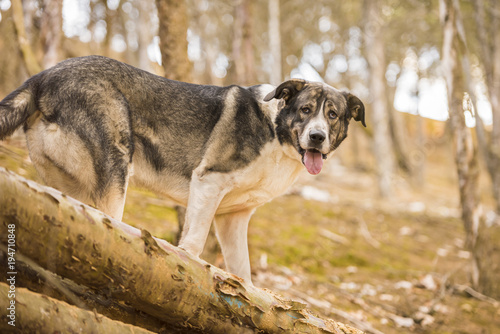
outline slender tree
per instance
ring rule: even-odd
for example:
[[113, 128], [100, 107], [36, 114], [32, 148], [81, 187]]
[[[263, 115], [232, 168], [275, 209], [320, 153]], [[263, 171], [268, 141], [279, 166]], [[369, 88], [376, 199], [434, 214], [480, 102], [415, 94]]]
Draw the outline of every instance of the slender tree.
[[154, 2], [151, 0], [143, 0], [134, 2], [138, 8], [139, 12], [137, 19], [137, 23], [138, 49], [138, 67], [144, 70], [151, 71], [152, 69], [151, 62], [148, 55], [148, 45], [152, 42], [153, 36], [151, 32], [152, 28], [150, 23], [151, 21], [150, 17], [154, 7]]
[[454, 151], [458, 178], [462, 215], [466, 236], [466, 246], [472, 253], [472, 284], [483, 293], [495, 296], [500, 295], [500, 285], [498, 281], [500, 252], [495, 242], [495, 235], [500, 235], [497, 226], [486, 226], [479, 196], [479, 166], [477, 156], [477, 149], [472, 137], [471, 131], [467, 127], [465, 123], [464, 111], [472, 112], [471, 104], [464, 94], [467, 89], [464, 72], [470, 70], [463, 64], [467, 64], [467, 47], [458, 0], [440, 0], [440, 17], [443, 29], [442, 63], [447, 89], [450, 120], [449, 124], [453, 134]]
[[249, 85], [255, 84], [255, 60], [253, 44], [253, 19], [252, 21], [253, 6], [251, 0], [241, 0], [236, 3], [234, 13], [234, 33], [232, 47], [232, 54], [235, 70], [236, 79], [234, 83]]
[[381, 10], [382, 8], [380, 0], [365, 0], [364, 7], [364, 28], [363, 26], [366, 55], [369, 71], [369, 82], [368, 84], [372, 102], [371, 107], [373, 134], [373, 150], [376, 160], [378, 175], [378, 186], [381, 197], [389, 197], [392, 193], [392, 179], [394, 172], [395, 161], [390, 133], [390, 129], [385, 82], [386, 62], [384, 50]]
[[41, 27], [40, 38], [42, 42], [43, 54], [43, 58], [42, 63], [44, 68], [48, 68], [55, 65], [61, 60], [60, 53], [62, 37], [62, 1], [42, 0], [42, 9], [43, 13], [41, 19]]
[[283, 77], [282, 73], [281, 54], [281, 37], [280, 10], [280, 5], [279, 0], [269, 0], [269, 45], [272, 59], [270, 81], [271, 84], [277, 85], [282, 82]]
[[488, 139], [485, 131], [484, 126], [480, 117], [476, 117], [478, 141], [481, 146], [481, 150], [485, 157], [487, 167], [492, 183], [493, 193], [496, 203], [496, 212], [500, 215], [500, 115], [500, 35], [498, 32], [500, 28], [500, 3], [497, 1], [488, 1], [486, 6], [483, 0], [474, 0], [476, 31], [479, 48], [479, 55], [485, 76], [488, 96], [492, 108], [493, 124], [491, 133]]
[[24, 23], [23, 8], [21, 0], [11, 0], [12, 8], [12, 12], [17, 38], [23, 59], [26, 68], [29, 75], [33, 75], [43, 70], [37, 60], [32, 48], [27, 37], [26, 31]]

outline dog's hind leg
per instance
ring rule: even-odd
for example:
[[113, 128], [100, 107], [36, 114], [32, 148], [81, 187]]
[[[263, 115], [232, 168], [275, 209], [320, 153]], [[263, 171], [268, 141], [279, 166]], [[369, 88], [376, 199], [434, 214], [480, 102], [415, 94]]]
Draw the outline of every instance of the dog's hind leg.
[[91, 193], [96, 183], [96, 176], [91, 157], [81, 140], [78, 136], [73, 133], [63, 131], [56, 123], [49, 123], [39, 118], [26, 130], [26, 135], [30, 156], [34, 166], [46, 184], [57, 189], [70, 196], [82, 202], [89, 204], [93, 204]]
[[100, 197], [95, 200], [95, 205], [102, 211], [106, 213], [112, 217], [120, 221], [122, 220], [123, 216], [124, 209], [129, 178], [131, 174], [132, 165], [130, 163], [127, 173], [122, 180], [114, 181], [108, 188], [104, 195]]
[[[125, 117], [112, 119], [109, 113], [103, 113], [99, 115], [99, 121], [91, 122], [87, 120], [78, 124], [76, 119], [73, 127], [63, 123], [50, 122], [42, 116], [32, 122], [26, 130], [26, 136], [32, 162], [46, 184], [53, 187], [74, 198], [87, 204], [93, 205], [113, 218], [121, 220], [122, 216], [128, 182], [132, 166], [131, 157], [133, 153], [133, 144], [129, 127]], [[110, 131], [97, 131], [95, 123]], [[124, 110], [118, 102], [118, 107], [111, 111]], [[80, 129], [75, 125], [81, 125]]]
[[26, 132], [31, 159], [35, 167], [46, 184], [59, 190], [67, 195], [87, 204], [93, 205], [100, 210], [118, 220], [122, 219], [125, 197], [132, 164], [129, 161], [128, 154], [112, 154], [108, 156], [102, 154], [100, 159], [93, 156], [80, 137], [72, 132], [63, 130], [56, 124], [49, 124], [39, 121]]
[[216, 216], [215, 222], [217, 237], [220, 243], [226, 266], [228, 271], [244, 279], [249, 283], [252, 283], [248, 248], [247, 233], [249, 220], [254, 211], [254, 209], [244, 210], [244, 211]]

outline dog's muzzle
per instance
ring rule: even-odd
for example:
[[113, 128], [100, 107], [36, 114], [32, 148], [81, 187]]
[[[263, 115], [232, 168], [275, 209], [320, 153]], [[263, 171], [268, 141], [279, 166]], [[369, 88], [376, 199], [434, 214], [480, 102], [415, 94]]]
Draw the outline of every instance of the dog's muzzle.
[[310, 174], [315, 175], [319, 174], [323, 166], [323, 160], [327, 156], [321, 152], [325, 141], [327, 137], [327, 133], [320, 129], [313, 128], [309, 132], [306, 138], [307, 145], [303, 145], [306, 147], [301, 147], [300, 152], [302, 156], [302, 161], [307, 170]]

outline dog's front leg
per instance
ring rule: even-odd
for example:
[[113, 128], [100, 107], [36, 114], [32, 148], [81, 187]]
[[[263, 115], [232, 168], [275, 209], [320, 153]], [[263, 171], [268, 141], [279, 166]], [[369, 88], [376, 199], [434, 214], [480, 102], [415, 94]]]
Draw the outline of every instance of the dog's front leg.
[[244, 279], [249, 283], [252, 283], [247, 237], [249, 220], [255, 209], [249, 209], [233, 213], [216, 216], [215, 221], [217, 237], [220, 243], [226, 266], [228, 271]]
[[193, 255], [199, 257], [204, 248], [213, 218], [222, 199], [229, 190], [226, 174], [216, 173], [205, 174], [195, 170], [193, 174], [191, 182], [184, 226], [179, 246], [180, 248], [184, 249]]

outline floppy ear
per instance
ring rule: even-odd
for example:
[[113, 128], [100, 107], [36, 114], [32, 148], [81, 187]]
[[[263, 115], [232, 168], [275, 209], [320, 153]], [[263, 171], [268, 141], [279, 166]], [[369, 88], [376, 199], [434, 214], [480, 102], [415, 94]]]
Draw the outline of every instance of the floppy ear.
[[282, 83], [271, 92], [265, 96], [264, 101], [269, 101], [274, 98], [279, 99], [284, 99], [287, 104], [291, 98], [296, 94], [303, 89], [307, 82], [307, 81], [300, 79], [292, 79]]
[[347, 101], [348, 108], [352, 118], [356, 121], [360, 121], [364, 127], [366, 127], [365, 118], [365, 110], [364, 105], [359, 98], [349, 93], [345, 92], [344, 91], [344, 95]]

